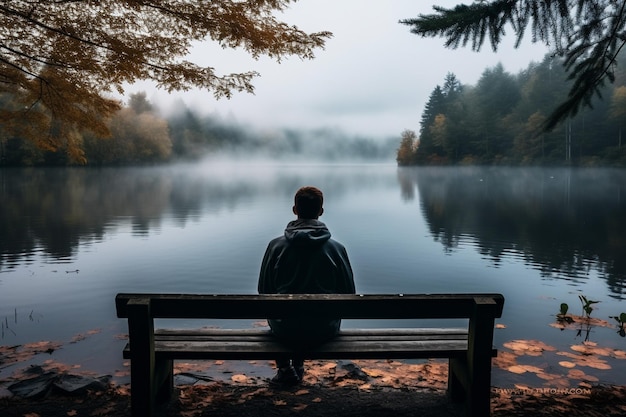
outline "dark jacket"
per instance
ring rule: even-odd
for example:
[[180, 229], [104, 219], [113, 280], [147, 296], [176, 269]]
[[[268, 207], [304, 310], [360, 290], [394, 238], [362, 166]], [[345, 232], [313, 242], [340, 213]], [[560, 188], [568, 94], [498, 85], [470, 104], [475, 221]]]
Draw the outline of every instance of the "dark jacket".
[[[288, 223], [283, 236], [274, 239], [268, 244], [260, 271], [258, 290], [261, 294], [279, 294], [334, 293], [351, 294], [356, 293], [352, 270], [345, 247], [331, 238], [331, 234], [325, 224], [318, 220], [306, 219], [299, 219]], [[280, 320], [270, 320], [270, 325], [277, 336], [299, 338], [309, 337], [318, 339], [334, 335], [339, 328], [340, 320], [324, 321], [311, 317], [310, 319], [294, 321], [287, 318]]]

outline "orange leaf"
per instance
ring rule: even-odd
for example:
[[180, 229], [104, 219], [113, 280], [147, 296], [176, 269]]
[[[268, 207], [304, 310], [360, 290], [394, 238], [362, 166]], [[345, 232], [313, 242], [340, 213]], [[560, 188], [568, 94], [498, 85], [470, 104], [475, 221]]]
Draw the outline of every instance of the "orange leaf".
[[249, 380], [248, 379], [245, 375], [241, 374], [236, 374], [231, 377], [231, 380], [238, 383], [245, 383]]

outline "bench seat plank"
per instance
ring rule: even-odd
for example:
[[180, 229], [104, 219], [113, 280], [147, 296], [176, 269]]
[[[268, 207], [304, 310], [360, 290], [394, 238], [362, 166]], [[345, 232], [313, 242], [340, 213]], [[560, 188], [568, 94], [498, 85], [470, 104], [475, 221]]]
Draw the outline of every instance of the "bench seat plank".
[[[381, 359], [461, 357], [467, 353], [467, 343], [460, 341], [420, 341], [410, 342], [406, 341], [394, 343], [388, 342], [368, 342], [364, 341], [359, 343], [349, 343], [335, 342], [320, 349], [311, 349], [299, 352], [304, 357], [310, 359]], [[155, 344], [155, 354], [157, 358], [196, 359], [246, 359], [250, 360], [259, 359], [276, 359], [280, 357], [289, 357], [293, 355], [293, 351], [277, 343], [221, 342], [161, 342]]]
[[[341, 339], [354, 341], [363, 340], [434, 340], [457, 339], [467, 339], [468, 332], [467, 329], [439, 329], [423, 328], [413, 329], [367, 329], [341, 330], [337, 337]], [[225, 330], [217, 329], [178, 329], [155, 330], [155, 340], [178, 340], [183, 339], [199, 341], [207, 340], [222, 341], [234, 340], [261, 341], [272, 341], [276, 340], [270, 330], [258, 329], [245, 329], [237, 330], [229, 329]]]
[[[425, 329], [373, 329], [343, 330], [332, 340], [323, 344], [300, 352], [306, 359], [385, 359], [440, 358], [463, 357], [467, 351], [467, 329]], [[162, 359], [230, 359], [235, 360], [274, 359], [292, 354], [294, 350], [278, 342], [269, 330], [257, 329], [228, 330], [212, 329], [188, 330], [182, 329], [176, 330], [169, 329], [155, 331], [155, 355]], [[124, 350], [124, 358], [133, 358], [128, 345]], [[492, 349], [492, 356], [496, 356], [496, 350]]]

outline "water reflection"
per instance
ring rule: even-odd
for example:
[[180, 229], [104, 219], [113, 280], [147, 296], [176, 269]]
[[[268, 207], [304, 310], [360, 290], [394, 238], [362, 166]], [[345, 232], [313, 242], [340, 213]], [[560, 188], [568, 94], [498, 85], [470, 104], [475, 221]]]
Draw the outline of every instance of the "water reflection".
[[72, 259], [79, 244], [91, 241], [100, 241], [108, 229], [117, 227], [122, 220], [130, 224], [135, 235], [146, 235], [150, 229], [158, 228], [164, 213], [175, 212], [177, 221], [183, 222], [199, 213], [204, 202], [208, 197], [209, 204], [220, 206], [242, 197], [246, 190], [230, 189], [226, 192], [220, 189], [209, 190], [209, 196], [197, 191], [204, 186], [186, 175], [177, 175], [156, 169], [100, 169], [63, 168], [59, 169], [3, 170], [0, 174], [0, 194], [2, 202], [0, 206], [0, 270], [12, 267], [19, 263], [27, 263], [39, 252], [50, 262]]
[[[275, 163], [233, 163], [229, 161], [209, 161], [203, 164], [134, 168], [112, 168], [0, 169], [0, 273], [21, 264], [29, 264], [43, 261], [47, 263], [68, 263], [74, 260], [79, 246], [102, 241], [105, 235], [124, 225], [129, 225], [134, 236], [145, 236], [160, 229], [165, 218], [181, 227], [191, 220], [213, 213], [249, 205], [252, 200], [264, 193], [283, 193], [289, 200], [296, 189], [306, 183], [324, 184], [324, 191], [329, 198], [344, 194], [347, 187], [376, 187], [384, 180], [387, 187], [395, 187], [394, 177], [389, 174], [390, 165], [367, 164], [356, 168], [350, 165], [329, 165], [322, 168], [315, 164], [280, 165]], [[385, 176], [380, 176], [380, 169], [385, 169]]]
[[591, 273], [596, 273], [607, 282], [612, 297], [623, 299], [626, 291], [626, 200], [624, 196], [626, 172], [622, 170], [604, 169], [589, 169], [487, 168], [479, 167], [443, 168], [408, 168], [397, 171], [403, 199], [415, 199], [417, 190], [421, 203], [421, 210], [433, 237], [442, 244], [445, 250], [452, 251], [463, 241], [470, 239], [483, 255], [497, 267], [506, 256], [520, 257], [548, 279], [586, 280]]

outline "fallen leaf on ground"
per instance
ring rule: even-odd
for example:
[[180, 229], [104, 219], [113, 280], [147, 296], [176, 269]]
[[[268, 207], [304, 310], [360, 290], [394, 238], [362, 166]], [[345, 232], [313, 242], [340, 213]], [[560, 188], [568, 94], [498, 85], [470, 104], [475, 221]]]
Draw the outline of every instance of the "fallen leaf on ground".
[[231, 380], [238, 383], [244, 383], [248, 382], [248, 378], [246, 375], [240, 374], [236, 374], [231, 377]]

